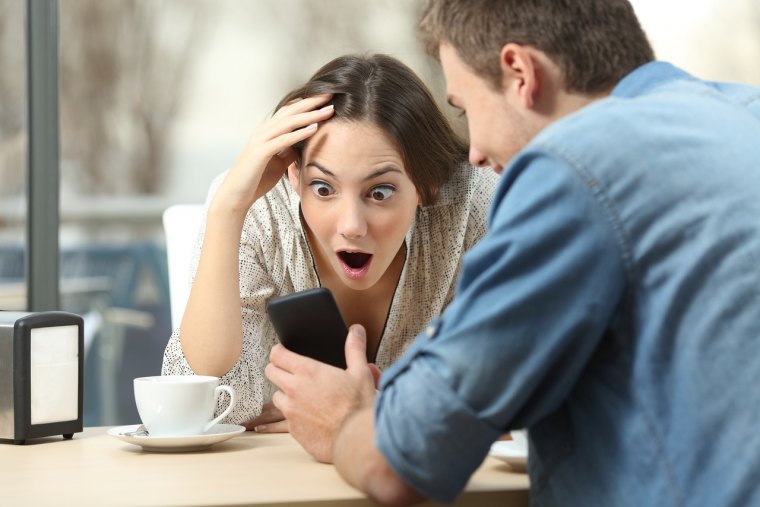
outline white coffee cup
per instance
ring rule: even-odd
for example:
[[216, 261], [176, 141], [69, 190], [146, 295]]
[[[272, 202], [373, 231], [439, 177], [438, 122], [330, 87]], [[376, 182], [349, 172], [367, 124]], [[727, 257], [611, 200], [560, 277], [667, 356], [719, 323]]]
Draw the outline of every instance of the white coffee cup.
[[[137, 409], [141, 420], [151, 436], [175, 436], [203, 434], [217, 424], [230, 413], [235, 404], [235, 394], [233, 389], [226, 385], [219, 385], [219, 378], [211, 376], [180, 375], [142, 377], [134, 379], [134, 393]], [[213, 417], [218, 399], [222, 392], [227, 392], [231, 400], [228, 406], [217, 418]]]

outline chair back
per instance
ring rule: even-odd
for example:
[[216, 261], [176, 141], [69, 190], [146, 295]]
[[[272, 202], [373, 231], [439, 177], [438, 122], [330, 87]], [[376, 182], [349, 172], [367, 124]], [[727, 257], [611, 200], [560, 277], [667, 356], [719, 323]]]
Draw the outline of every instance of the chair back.
[[199, 232], [200, 224], [204, 207], [200, 204], [174, 204], [164, 210], [162, 219], [165, 233], [171, 313], [172, 329], [179, 327], [189, 294], [190, 288], [192, 254]]

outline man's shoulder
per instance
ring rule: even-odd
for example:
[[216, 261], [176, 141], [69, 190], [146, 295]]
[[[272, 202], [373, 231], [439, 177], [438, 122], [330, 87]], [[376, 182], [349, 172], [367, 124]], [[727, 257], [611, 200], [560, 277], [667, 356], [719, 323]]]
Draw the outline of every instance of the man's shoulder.
[[632, 96], [610, 96], [599, 100], [555, 122], [542, 131], [529, 146], [576, 154], [580, 157], [595, 156], [613, 156], [628, 153], [632, 156], [640, 156], [645, 153], [651, 156], [661, 152], [668, 143], [682, 143], [688, 136], [719, 137], [723, 134], [714, 128], [717, 123], [728, 129], [745, 130], [760, 129], [760, 89], [749, 86], [725, 83], [711, 83], [689, 77], [666, 80]]

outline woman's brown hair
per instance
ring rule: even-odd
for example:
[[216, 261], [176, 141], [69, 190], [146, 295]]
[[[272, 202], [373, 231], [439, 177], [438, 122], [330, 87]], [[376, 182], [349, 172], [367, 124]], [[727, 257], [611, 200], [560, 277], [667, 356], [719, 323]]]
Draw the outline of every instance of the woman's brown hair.
[[[330, 121], [368, 121], [382, 130], [396, 146], [403, 160], [407, 172], [422, 200], [422, 204], [427, 205], [435, 202], [439, 188], [448, 181], [452, 171], [459, 170], [462, 163], [467, 160], [467, 145], [456, 135], [427, 88], [411, 69], [395, 58], [386, 55], [378, 54], [370, 56], [347, 55], [336, 58], [322, 67], [302, 86], [286, 95], [278, 104], [277, 109], [295, 99], [330, 93], [335, 111]], [[301, 162], [302, 146], [297, 146], [299, 167]]]

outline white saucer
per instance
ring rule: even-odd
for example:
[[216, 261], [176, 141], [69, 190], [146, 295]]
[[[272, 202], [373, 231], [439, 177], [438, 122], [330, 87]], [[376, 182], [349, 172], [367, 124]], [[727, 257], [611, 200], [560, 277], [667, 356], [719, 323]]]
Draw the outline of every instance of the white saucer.
[[524, 472], [527, 468], [527, 463], [528, 451], [527, 447], [524, 443], [513, 440], [496, 441], [492, 445], [489, 454], [492, 457], [508, 463], [513, 470], [517, 472]]
[[165, 436], [161, 437], [125, 435], [124, 433], [135, 431], [139, 425], [132, 425], [109, 428], [108, 434], [128, 443], [140, 446], [146, 451], [161, 452], [183, 452], [204, 450], [215, 444], [229, 439], [245, 431], [245, 427], [240, 425], [222, 424], [217, 424], [204, 434], [180, 436]]

